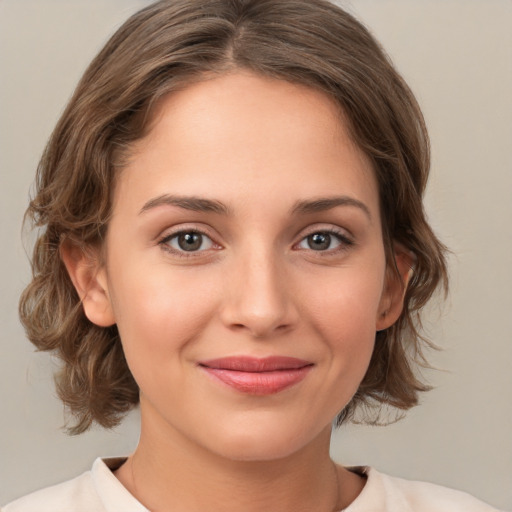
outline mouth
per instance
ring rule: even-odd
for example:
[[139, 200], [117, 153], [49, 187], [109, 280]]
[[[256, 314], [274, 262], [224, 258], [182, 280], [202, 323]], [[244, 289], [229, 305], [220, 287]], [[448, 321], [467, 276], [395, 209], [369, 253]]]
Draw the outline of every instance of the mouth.
[[262, 358], [257, 358], [246, 356], [237, 356], [199, 362], [198, 366], [211, 376], [226, 385], [240, 392], [253, 395], [268, 395], [277, 393], [297, 384], [304, 379], [313, 366], [311, 362], [291, 357], [277, 356]]

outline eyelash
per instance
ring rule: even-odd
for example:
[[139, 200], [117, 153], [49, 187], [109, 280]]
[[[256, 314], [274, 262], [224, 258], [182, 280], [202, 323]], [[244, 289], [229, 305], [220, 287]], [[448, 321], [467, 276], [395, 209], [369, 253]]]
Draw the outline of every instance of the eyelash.
[[323, 251], [316, 251], [310, 248], [304, 250], [310, 250], [317, 253], [323, 257], [334, 255], [341, 253], [347, 250], [354, 245], [354, 241], [347, 236], [344, 232], [339, 231], [334, 228], [327, 229], [323, 229], [315, 230], [306, 235], [301, 239], [299, 243], [303, 242], [305, 240], [309, 237], [318, 234], [328, 235], [336, 238], [340, 245], [337, 248]]
[[199, 254], [205, 251], [190, 251], [178, 250], [170, 247], [169, 242], [175, 238], [185, 234], [195, 234], [210, 239], [213, 245], [219, 247], [221, 247], [215, 243], [209, 235], [205, 232], [196, 228], [192, 228], [190, 229], [182, 229], [173, 233], [166, 235], [159, 240], [158, 243], [162, 248], [164, 250], [178, 257], [183, 258], [191, 258], [198, 257]]
[[[318, 234], [330, 235], [336, 238], [340, 245], [337, 248], [323, 251], [321, 250], [316, 251], [310, 248], [300, 250], [309, 250], [320, 255], [322, 257], [326, 257], [338, 254], [344, 252], [356, 243], [344, 233], [333, 228], [321, 229], [312, 231], [301, 238], [301, 239], [294, 247], [298, 245], [309, 237]], [[164, 250], [171, 253], [176, 256], [182, 258], [194, 258], [199, 256], [203, 251], [191, 251], [177, 250], [169, 246], [169, 242], [175, 238], [185, 234], [195, 234], [209, 239], [213, 245], [219, 247], [205, 231], [195, 229], [183, 229], [167, 235], [158, 240], [158, 244]]]

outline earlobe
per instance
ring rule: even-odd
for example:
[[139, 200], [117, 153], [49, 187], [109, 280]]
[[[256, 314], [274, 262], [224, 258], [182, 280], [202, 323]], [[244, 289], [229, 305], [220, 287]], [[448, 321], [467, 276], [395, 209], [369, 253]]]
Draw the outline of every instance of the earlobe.
[[85, 315], [93, 324], [103, 327], [111, 326], [116, 324], [109, 295], [105, 267], [101, 264], [96, 250], [91, 248], [84, 249], [78, 246], [69, 240], [65, 240], [60, 247], [60, 256], [66, 268], [72, 282], [81, 300]]
[[392, 262], [387, 266], [385, 288], [382, 295], [376, 323], [376, 330], [381, 331], [386, 329], [393, 325], [401, 315], [403, 308], [406, 290], [414, 269], [415, 255], [402, 244], [394, 243], [394, 257], [396, 265], [396, 270]]

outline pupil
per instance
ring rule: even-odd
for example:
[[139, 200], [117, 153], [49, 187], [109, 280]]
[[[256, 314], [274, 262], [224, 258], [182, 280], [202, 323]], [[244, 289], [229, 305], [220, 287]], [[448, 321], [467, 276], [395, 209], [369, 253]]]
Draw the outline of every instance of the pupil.
[[197, 233], [187, 233], [179, 235], [178, 239], [178, 243], [181, 249], [187, 251], [191, 251], [199, 249], [201, 245], [202, 241], [202, 236]]
[[330, 235], [325, 233], [316, 233], [309, 236], [308, 239], [308, 243], [311, 249], [316, 250], [321, 250], [328, 249], [331, 239]]

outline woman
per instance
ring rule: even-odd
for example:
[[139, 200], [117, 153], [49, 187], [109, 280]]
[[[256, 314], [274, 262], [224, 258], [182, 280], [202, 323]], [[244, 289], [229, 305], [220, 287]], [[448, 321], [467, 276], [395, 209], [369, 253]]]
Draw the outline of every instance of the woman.
[[367, 31], [341, 9], [323, 1], [181, 1], [158, 2], [136, 14], [120, 29], [89, 67], [55, 130], [40, 164], [36, 194], [28, 214], [43, 231], [34, 251], [34, 279], [21, 298], [21, 316], [31, 340], [42, 350], [55, 350], [64, 362], [58, 382], [59, 395], [77, 418], [72, 433], [84, 432], [94, 421], [108, 428], [117, 424], [127, 410], [141, 403], [141, 438], [135, 453], [126, 459], [97, 460], [91, 472], [8, 505], [4, 511], [37, 510], [265, 510], [493, 510], [469, 496], [435, 486], [392, 479], [369, 468], [342, 468], [328, 457], [332, 420], [339, 424], [363, 412], [371, 422], [382, 404], [405, 410], [417, 404], [418, 394], [429, 388], [416, 377], [414, 354], [420, 359], [424, 343], [418, 331], [418, 314], [438, 286], [447, 283], [444, 249], [427, 224], [421, 203], [428, 172], [428, 142], [422, 116], [411, 93]]

